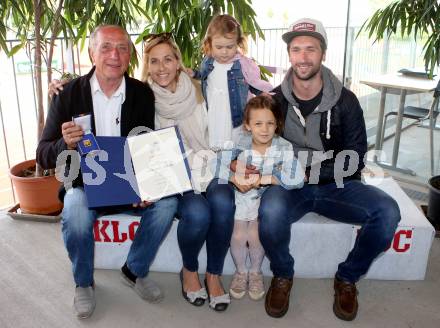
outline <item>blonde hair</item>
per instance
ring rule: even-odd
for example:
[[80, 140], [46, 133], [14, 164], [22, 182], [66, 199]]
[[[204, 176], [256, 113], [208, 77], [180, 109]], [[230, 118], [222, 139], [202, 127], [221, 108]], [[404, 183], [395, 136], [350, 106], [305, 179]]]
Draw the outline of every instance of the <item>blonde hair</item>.
[[225, 14], [226, 15], [218, 15], [212, 18], [209, 24], [204, 38], [202, 44], [202, 51], [205, 55], [210, 56], [212, 48], [212, 39], [214, 35], [220, 35], [227, 38], [235, 38], [238, 46], [242, 54], [245, 54], [247, 51], [247, 44], [246, 39], [242, 32], [241, 27], [237, 20], [233, 17]]
[[149, 82], [149, 65], [150, 53], [152, 49], [156, 46], [160, 44], [166, 44], [170, 47], [172, 52], [177, 60], [179, 64], [179, 68], [178, 68], [176, 76], [176, 80], [178, 80], [180, 74], [185, 68], [182, 60], [182, 56], [179, 48], [172, 38], [170, 33], [160, 33], [162, 34], [153, 35], [145, 42], [143, 52], [143, 64], [142, 69], [141, 80], [145, 83]]

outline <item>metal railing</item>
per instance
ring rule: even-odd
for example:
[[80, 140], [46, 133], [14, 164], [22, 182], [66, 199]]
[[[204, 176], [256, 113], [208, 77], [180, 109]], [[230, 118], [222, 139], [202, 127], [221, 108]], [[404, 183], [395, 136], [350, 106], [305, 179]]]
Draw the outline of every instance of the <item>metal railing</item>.
[[[32, 56], [27, 55], [28, 50], [19, 52], [10, 58], [6, 57], [4, 53], [0, 52], [0, 122], [1, 126], [0, 145], [0, 208], [5, 208], [15, 202], [10, 181], [8, 175], [8, 170], [10, 166], [29, 158], [34, 158], [37, 143], [36, 136], [36, 111], [35, 88], [32, 76], [33, 70]], [[423, 66], [423, 62], [419, 55], [422, 47], [411, 38], [404, 40], [393, 38], [387, 41], [374, 43], [364, 35], [354, 38], [359, 28], [349, 28], [347, 55], [345, 71], [346, 84], [359, 98], [364, 109], [367, 126], [374, 128], [377, 118], [376, 114], [378, 103], [376, 91], [359, 83], [360, 79], [370, 75], [389, 72], [394, 72], [403, 67]], [[265, 40], [249, 41], [248, 55], [254, 58], [261, 65], [279, 68], [278, 72], [270, 80], [275, 87], [282, 81], [286, 69], [290, 66], [285, 44], [280, 37], [287, 30], [283, 29], [264, 29]], [[86, 49], [82, 50], [77, 47], [68, 47], [64, 40], [58, 39], [55, 51], [53, 65], [59, 72], [69, 71], [82, 75], [89, 69], [90, 65]], [[327, 27], [329, 44], [324, 64], [330, 68], [337, 76], [344, 77], [345, 27]], [[142, 53], [142, 44], [137, 44], [138, 53]], [[8, 44], [12, 46], [19, 41], [10, 40]], [[46, 78], [43, 73], [43, 86], [47, 86]], [[135, 77], [140, 77], [140, 67], [135, 73]], [[397, 104], [398, 100], [390, 99]], [[415, 98], [409, 101], [419, 101]]]

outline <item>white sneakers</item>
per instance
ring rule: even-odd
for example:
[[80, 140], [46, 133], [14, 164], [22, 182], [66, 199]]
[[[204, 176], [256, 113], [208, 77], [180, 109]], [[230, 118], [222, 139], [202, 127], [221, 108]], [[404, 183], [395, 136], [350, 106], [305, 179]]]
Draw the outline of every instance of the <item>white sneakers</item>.
[[236, 299], [240, 299], [243, 298], [247, 290], [248, 279], [248, 275], [247, 272], [240, 272], [236, 271], [233, 276], [233, 278], [230, 285], [230, 289], [229, 291], [231, 296]]
[[262, 273], [247, 273], [235, 272], [232, 279], [229, 292], [233, 298], [238, 299], [242, 299], [248, 290], [249, 296], [252, 300], [259, 300], [263, 297], [265, 292], [264, 288], [263, 277]]
[[261, 272], [257, 273], [249, 273], [249, 297], [253, 300], [257, 301], [260, 300], [264, 296], [265, 292], [264, 287], [263, 276]]

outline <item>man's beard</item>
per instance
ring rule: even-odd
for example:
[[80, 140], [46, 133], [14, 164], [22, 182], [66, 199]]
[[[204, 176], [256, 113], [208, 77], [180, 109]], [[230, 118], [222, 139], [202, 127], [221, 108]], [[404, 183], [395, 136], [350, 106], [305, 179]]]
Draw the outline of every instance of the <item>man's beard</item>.
[[305, 75], [299, 75], [301, 74], [297, 72], [297, 68], [296, 70], [294, 66], [293, 68], [293, 72], [298, 79], [300, 80], [307, 81], [315, 77], [320, 71], [320, 64], [319, 66], [315, 68], [307, 74]]

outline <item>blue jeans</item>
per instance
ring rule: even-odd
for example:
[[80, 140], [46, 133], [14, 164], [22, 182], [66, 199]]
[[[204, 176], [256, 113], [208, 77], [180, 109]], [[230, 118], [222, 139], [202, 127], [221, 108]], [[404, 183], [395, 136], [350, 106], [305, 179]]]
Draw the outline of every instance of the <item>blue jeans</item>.
[[235, 207], [234, 202], [234, 192], [232, 187], [228, 184], [219, 184], [215, 178], [207, 188], [206, 194], [196, 194], [193, 192], [187, 192], [179, 199], [178, 213], [179, 219], [177, 234], [179, 246], [182, 255], [183, 265], [187, 270], [194, 272], [198, 270], [198, 254], [206, 240], [207, 262], [207, 272], [214, 274], [221, 275], [223, 270], [224, 262], [230, 243], [233, 228]]
[[[93, 210], [89, 210], [85, 193], [82, 188], [72, 188], [66, 194], [64, 198], [64, 208], [62, 214], [62, 230], [64, 242], [70, 259], [72, 263], [73, 274], [76, 285], [83, 287], [90, 286], [93, 282], [94, 254], [94, 240], [93, 229], [94, 223], [99, 213]], [[145, 277], [162, 241], [168, 233], [177, 209], [177, 197], [169, 197], [156, 202], [143, 209], [133, 209], [132, 213], [136, 215], [141, 215], [141, 220], [128, 254], [127, 261], [127, 265], [131, 272], [138, 277]]]
[[270, 261], [271, 269], [274, 275], [289, 278], [294, 276], [294, 260], [289, 251], [289, 245], [291, 237], [291, 224], [297, 221], [308, 212], [314, 212], [334, 220], [351, 224], [360, 224], [361, 228], [353, 248], [344, 262], [339, 264], [336, 276], [345, 281], [355, 283], [367, 272], [374, 259], [390, 245], [400, 218], [400, 212], [396, 201], [384, 192], [376, 187], [364, 184], [358, 180], [344, 181], [344, 188], [337, 188], [335, 183], [323, 185], [306, 185], [301, 189], [286, 190], [279, 186], [272, 186], [267, 189], [262, 196], [259, 212], [259, 234], [261, 242]]

